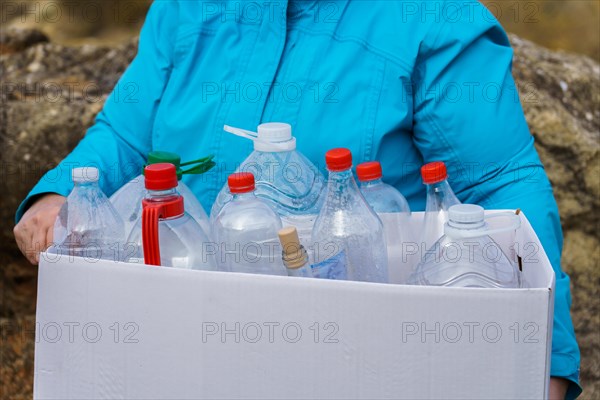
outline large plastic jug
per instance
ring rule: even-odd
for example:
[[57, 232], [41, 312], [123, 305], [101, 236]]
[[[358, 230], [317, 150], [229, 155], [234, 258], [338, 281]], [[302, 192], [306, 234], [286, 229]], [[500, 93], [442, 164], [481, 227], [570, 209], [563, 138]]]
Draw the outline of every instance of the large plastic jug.
[[[445, 224], [444, 235], [426, 253], [409, 279], [408, 284], [455, 287], [499, 288], [521, 288], [521, 279], [520, 272], [516, 264], [506, 255], [498, 244], [488, 235], [515, 230], [520, 227], [520, 218], [512, 212], [500, 212], [484, 218], [484, 209], [480, 206], [469, 204], [462, 204], [449, 207], [449, 222]], [[491, 230], [485, 220], [498, 217], [506, 218], [511, 222], [502, 227]]]
[[[254, 175], [256, 184], [256, 196], [267, 201], [279, 215], [285, 225], [296, 226], [301, 238], [308, 240], [315, 219], [321, 208], [323, 200], [324, 177], [312, 163], [296, 149], [296, 139], [292, 135], [292, 130], [289, 124], [273, 122], [258, 125], [257, 133], [225, 125], [224, 130], [239, 136], [252, 140], [254, 144], [254, 150], [242, 163], [236, 172], [249, 172]], [[215, 218], [225, 204], [232, 200], [232, 195], [225, 184], [217, 197], [211, 210], [211, 222]]]
[[216, 263], [214, 259], [214, 243], [210, 242], [206, 234], [196, 222], [185, 210], [183, 197], [177, 192], [178, 182], [175, 165], [166, 163], [157, 163], [145, 167], [145, 186], [147, 190], [147, 195], [142, 201], [142, 217], [136, 224], [129, 237], [128, 242], [136, 246], [137, 252], [127, 261], [132, 262], [143, 262], [150, 265], [157, 265], [189, 269], [216, 270]]
[[[180, 156], [174, 153], [162, 151], [153, 151], [148, 154], [148, 165], [159, 163], [169, 163], [175, 165], [177, 174], [178, 184], [177, 191], [185, 198], [186, 210], [190, 215], [200, 226], [210, 238], [210, 225], [207, 214], [198, 200], [191, 190], [181, 179], [183, 174], [201, 174], [211, 169], [215, 164], [212, 160], [212, 156], [205, 157], [200, 159], [182, 163]], [[109, 198], [111, 202], [124, 221], [126, 235], [129, 236], [133, 228], [141, 217], [142, 211], [142, 201], [147, 194], [144, 182], [144, 175], [142, 174], [124, 185]], [[184, 171], [181, 166], [191, 166]]]

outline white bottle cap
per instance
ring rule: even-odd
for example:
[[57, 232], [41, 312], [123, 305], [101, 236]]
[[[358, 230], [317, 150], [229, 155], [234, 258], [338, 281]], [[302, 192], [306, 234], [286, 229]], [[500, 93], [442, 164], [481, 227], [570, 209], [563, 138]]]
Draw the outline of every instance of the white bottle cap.
[[72, 169], [72, 178], [73, 182], [80, 183], [93, 182], [97, 182], [99, 178], [99, 172], [98, 168], [94, 167], [81, 167]]
[[296, 146], [296, 140], [292, 135], [291, 125], [285, 123], [271, 122], [269, 123], [265, 123], [258, 126], [258, 133], [253, 132], [225, 125], [224, 130], [233, 134], [253, 140], [254, 144], [254, 150], [266, 152], [278, 152], [295, 150]]
[[479, 225], [483, 224], [484, 220], [484, 210], [481, 206], [472, 204], [457, 204], [449, 208], [448, 215], [450, 225], [461, 224], [466, 224]]

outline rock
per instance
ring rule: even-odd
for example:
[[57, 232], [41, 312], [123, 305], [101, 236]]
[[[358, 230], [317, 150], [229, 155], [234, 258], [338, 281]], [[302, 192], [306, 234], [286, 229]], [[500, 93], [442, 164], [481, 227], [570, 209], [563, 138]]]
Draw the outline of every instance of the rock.
[[34, 30], [33, 28], [41, 30], [51, 38], [53, 42], [65, 44], [96, 43], [100, 42], [117, 43], [122, 40], [131, 37], [134, 32], [138, 32], [146, 16], [151, 0], [124, 1], [120, 0], [40, 0], [20, 0], [18, 1], [4, 1], [1, 7], [2, 23], [3, 27]]
[[572, 284], [572, 315], [582, 355], [581, 375], [587, 398], [597, 398], [600, 394], [600, 342], [598, 334], [600, 330], [600, 274], [598, 270], [598, 260], [600, 256], [600, 244], [598, 230], [600, 223], [600, 109], [600, 65], [588, 57], [548, 50], [511, 34], [511, 39], [515, 52], [513, 72], [520, 90], [521, 100], [530, 129], [535, 138], [536, 146], [553, 187], [559, 207], [564, 234], [564, 246], [562, 258], [562, 268], [570, 275]]
[[[136, 53], [138, 39], [132, 39], [127, 44], [114, 48], [96, 46], [68, 47], [46, 42], [39, 42], [18, 52], [0, 55], [0, 70], [2, 74], [2, 82], [0, 118], [0, 146], [2, 153], [2, 163], [0, 189], [4, 193], [0, 215], [2, 223], [0, 250], [15, 252], [14, 238], [11, 232], [16, 208], [22, 199], [47, 169], [57, 164], [78, 142], [101, 109], [106, 98], [121, 75]], [[16, 37], [25, 36], [14, 29], [0, 35], [6, 37], [16, 32]], [[17, 40], [4, 39], [11, 43]]]
[[550, 51], [513, 35], [511, 39], [515, 52], [513, 73], [520, 89], [521, 100], [530, 129], [536, 140], [536, 146], [553, 186], [561, 214], [562, 223], [565, 230], [578, 229], [592, 235], [597, 233], [600, 216], [597, 212], [600, 200], [600, 65], [587, 57], [560, 52]]
[[48, 37], [41, 31], [34, 29], [17, 29], [13, 28], [4, 32], [0, 32], [0, 54], [9, 54], [18, 52], [36, 44], [41, 43], [48, 42]]
[[[101, 108], [104, 100], [136, 52], [137, 40], [133, 39], [124, 45], [113, 48], [98, 46], [67, 47], [48, 42], [44, 35], [35, 31], [12, 30], [2, 32], [0, 63], [3, 85], [0, 113], [0, 146], [3, 175], [0, 180], [0, 189], [3, 193], [0, 214], [2, 223], [0, 248], [4, 256], [0, 285], [8, 307], [0, 316], [8, 318], [33, 311], [36, 271], [19, 256], [12, 234], [13, 218], [16, 207], [45, 170], [54, 165], [74, 147]], [[560, 210], [565, 237], [563, 266], [573, 279], [573, 317], [584, 357], [582, 375], [589, 393], [600, 393], [599, 375], [598, 352], [600, 345], [597, 334], [600, 329], [597, 262], [600, 242], [598, 237], [600, 190], [600, 66], [587, 57], [547, 50], [532, 43], [511, 35], [515, 51], [514, 71], [526, 117], [536, 141], [536, 145], [554, 188]], [[17, 293], [27, 293], [20, 298]], [[94, 91], [87, 90], [93, 85]]]

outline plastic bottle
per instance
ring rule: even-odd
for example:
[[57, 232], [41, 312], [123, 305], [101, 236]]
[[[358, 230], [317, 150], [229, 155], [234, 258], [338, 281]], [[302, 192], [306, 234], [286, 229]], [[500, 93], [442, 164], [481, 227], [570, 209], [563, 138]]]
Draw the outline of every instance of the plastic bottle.
[[313, 277], [311, 266], [310, 266], [306, 249], [302, 245], [301, 246], [296, 227], [285, 227], [278, 232], [278, 234], [282, 248], [282, 259], [287, 271], [288, 276], [295, 277]]
[[382, 177], [382, 169], [380, 163], [376, 161], [360, 163], [356, 168], [357, 175], [360, 185], [360, 190], [368, 204], [372, 207], [375, 212], [379, 214], [388, 213], [399, 213], [410, 214], [410, 208], [408, 203], [404, 196], [394, 187], [383, 182]]
[[157, 265], [189, 269], [210, 270], [216, 270], [216, 264], [212, 251], [214, 246], [209, 240], [205, 233], [192, 217], [186, 212], [184, 198], [177, 192], [178, 182], [176, 168], [173, 164], [165, 163], [157, 163], [145, 167], [145, 186], [148, 195], [142, 200], [142, 217], [137, 222], [128, 239], [128, 243], [134, 244], [137, 251], [128, 261], [133, 262], [144, 262], [149, 265]]
[[[259, 125], [256, 133], [224, 125], [224, 131], [252, 140], [254, 144], [254, 150], [239, 167], [236, 172], [250, 172], [254, 174], [256, 185], [256, 196], [266, 200], [269, 204], [279, 215], [285, 225], [292, 225], [297, 227], [301, 239], [310, 240], [309, 236], [315, 219], [321, 208], [323, 201], [324, 177], [312, 163], [296, 149], [296, 139], [292, 135], [291, 125], [284, 123], [271, 122]], [[217, 197], [210, 212], [212, 222], [225, 203], [231, 200], [232, 196], [226, 184]]]
[[[356, 168], [357, 175], [361, 192], [367, 202], [380, 218], [384, 226], [388, 255], [388, 260], [402, 260], [402, 251], [405, 238], [410, 237], [409, 226], [410, 208], [408, 203], [404, 196], [394, 187], [383, 182], [382, 177], [382, 169], [380, 163], [376, 161], [360, 163]], [[401, 267], [401, 263], [398, 262], [388, 266], [389, 277], [392, 281], [402, 283], [406, 280], [410, 272]]]
[[[317, 277], [325, 277], [331, 279], [343, 279], [373, 282], [388, 282], [386, 241], [381, 221], [362, 196], [352, 174], [352, 155], [348, 149], [338, 148], [326, 152], [326, 162], [329, 175], [326, 191], [326, 200], [316, 221], [312, 233], [315, 262], [313, 266], [313, 274]], [[344, 265], [347, 273], [338, 270]]]
[[254, 176], [247, 172], [231, 174], [228, 178], [229, 189], [233, 196], [232, 200], [226, 203], [216, 217], [213, 227], [214, 238], [219, 249], [217, 259], [221, 269], [236, 272], [276, 275], [287, 275], [280, 256], [281, 248], [278, 239], [278, 232], [282, 226], [281, 219], [269, 204], [255, 195], [255, 185]]
[[92, 259], [108, 259], [117, 261], [123, 259], [123, 245], [125, 241], [125, 236], [123, 222], [116, 211], [98, 185], [99, 175], [99, 169], [92, 167], [73, 168], [72, 175], [74, 187], [61, 208], [54, 226], [54, 245], [47, 251], [55, 253], [84, 257]]
[[425, 215], [420, 245], [423, 253], [427, 250], [443, 235], [444, 225], [448, 220], [448, 209], [452, 206], [460, 203], [450, 186], [447, 180], [447, 171], [444, 162], [432, 162], [422, 166], [421, 171], [423, 182], [427, 188]]
[[[500, 247], [489, 235], [517, 229], [520, 225], [520, 218], [511, 212], [501, 212], [484, 218], [484, 209], [480, 206], [468, 204], [460, 204], [449, 207], [449, 222], [445, 224], [444, 234], [426, 254], [409, 279], [409, 284], [455, 287], [502, 288], [520, 288], [520, 273], [516, 264], [510, 260]], [[504, 227], [490, 230], [485, 220], [497, 217], [509, 218], [511, 222]]]
[[[178, 184], [177, 191], [184, 197], [186, 210], [190, 215], [200, 226], [209, 238], [210, 236], [210, 224], [206, 213], [198, 200], [191, 190], [181, 179], [184, 173], [199, 174], [203, 173], [211, 169], [215, 165], [211, 156], [181, 164], [180, 156], [174, 153], [161, 151], [153, 151], [148, 154], [148, 165], [159, 163], [169, 163], [175, 165], [177, 173]], [[111, 202], [124, 221], [126, 235], [129, 236], [133, 228], [141, 217], [142, 209], [142, 201], [147, 194], [144, 183], [144, 175], [142, 174], [124, 185], [109, 198]], [[194, 163], [193, 167], [185, 171], [181, 169], [181, 165], [190, 165]]]

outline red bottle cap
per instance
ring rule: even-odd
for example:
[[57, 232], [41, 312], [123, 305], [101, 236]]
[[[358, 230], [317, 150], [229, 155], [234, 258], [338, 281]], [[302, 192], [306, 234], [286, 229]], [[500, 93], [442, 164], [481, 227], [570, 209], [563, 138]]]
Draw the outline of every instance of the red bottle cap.
[[424, 184], [432, 184], [440, 182], [447, 179], [447, 172], [445, 164], [439, 161], [437, 162], [433, 162], [426, 164], [421, 167], [421, 171], [422, 179]]
[[349, 149], [343, 148], [336, 148], [328, 151], [325, 156], [326, 160], [327, 169], [330, 171], [337, 172], [346, 170], [352, 168], [352, 155]]
[[229, 175], [228, 180], [228, 184], [230, 192], [234, 194], [245, 193], [253, 191], [255, 188], [255, 179], [253, 174], [249, 172], [241, 172]]
[[167, 163], [159, 163], [146, 166], [144, 170], [145, 184], [146, 189], [151, 190], [167, 190], [175, 188], [178, 186], [178, 182], [176, 168], [173, 164]]
[[363, 182], [379, 179], [382, 177], [382, 169], [380, 163], [377, 161], [369, 161], [371, 162], [366, 162], [359, 164], [356, 168], [357, 175], [359, 180]]

